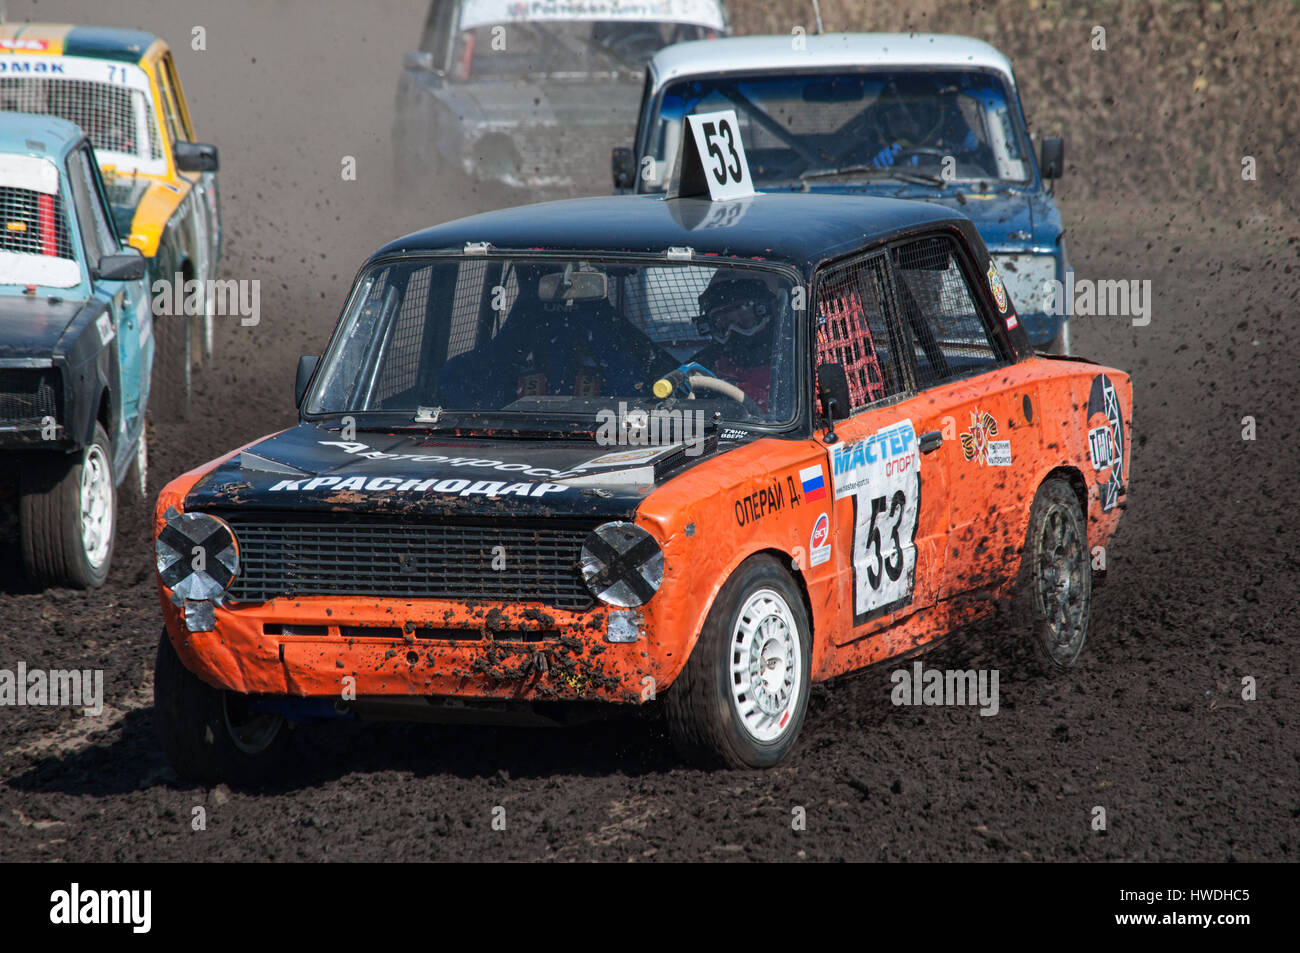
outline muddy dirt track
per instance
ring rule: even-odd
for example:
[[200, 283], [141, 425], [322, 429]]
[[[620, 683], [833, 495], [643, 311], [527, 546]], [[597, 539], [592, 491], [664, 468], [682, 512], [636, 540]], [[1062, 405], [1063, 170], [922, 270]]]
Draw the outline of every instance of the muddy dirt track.
[[[125, 509], [111, 579], [99, 592], [26, 592], [11, 554], [0, 561], [0, 668], [103, 668], [108, 708], [101, 719], [28, 708], [0, 708], [0, 860], [707, 859], [1295, 861], [1300, 845], [1300, 689], [1297, 679], [1300, 575], [1295, 525], [1300, 449], [1296, 394], [1300, 376], [1300, 228], [1241, 182], [1232, 194], [1162, 205], [1141, 194], [1088, 203], [1072, 199], [1068, 177], [1060, 190], [1077, 276], [1150, 279], [1155, 301], [1147, 328], [1112, 317], [1076, 321], [1075, 352], [1132, 371], [1135, 383], [1131, 493], [1080, 669], [1048, 679], [992, 627], [957, 635], [927, 660], [932, 666], [1000, 669], [1001, 712], [986, 719], [973, 708], [894, 708], [887, 666], [818, 687], [794, 758], [766, 774], [683, 768], [654, 718], [630, 717], [566, 731], [375, 725], [299, 729], [294, 779], [279, 790], [250, 792], [190, 785], [174, 778], [153, 738], [152, 669], [160, 624], [145, 507]], [[511, 199], [477, 190], [392, 198], [387, 130], [401, 53], [413, 44], [426, 4], [381, 0], [361, 23], [354, 3], [237, 0], [195, 16], [173, 0], [9, 3], [10, 16], [146, 27], [171, 38], [201, 138], [221, 146], [226, 276], [262, 280], [261, 325], [220, 325], [216, 368], [202, 371], [189, 424], [154, 423], [150, 454], [154, 493], [168, 478], [290, 421], [295, 356], [320, 351], [358, 263], [386, 237]], [[196, 22], [207, 29], [207, 51], [191, 52], [185, 41]], [[358, 181], [341, 181], [341, 160], [356, 156]], [[793, 807], [807, 809], [807, 831], [791, 831]], [[194, 806], [206, 808], [207, 831], [190, 830]], [[1093, 807], [1106, 808], [1108, 831], [1092, 831]], [[1258, 681], [1257, 700], [1241, 699], [1242, 677]], [[506, 807], [507, 831], [492, 830], [493, 807]], [[1244, 416], [1256, 418], [1257, 440], [1242, 440]]]

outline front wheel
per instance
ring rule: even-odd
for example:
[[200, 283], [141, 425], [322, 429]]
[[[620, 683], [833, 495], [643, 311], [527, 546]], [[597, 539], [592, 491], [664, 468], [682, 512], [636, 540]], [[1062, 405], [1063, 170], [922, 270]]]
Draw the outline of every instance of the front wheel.
[[157, 653], [154, 688], [154, 718], [159, 740], [167, 759], [179, 776], [196, 781], [227, 781], [252, 787], [273, 780], [279, 772], [290, 732], [283, 716], [255, 711], [249, 697], [209, 686], [183, 665], [164, 628]]
[[761, 555], [744, 562], [723, 587], [704, 624], [699, 639], [686, 666], [665, 697], [665, 710], [670, 730], [680, 750], [695, 761], [738, 767], [771, 767], [785, 758], [792, 749], [806, 714], [810, 689], [811, 628], [801, 595], [788, 573], [776, 559]]
[[116, 492], [110, 445], [104, 429], [96, 423], [92, 442], [81, 451], [80, 457], [48, 456], [33, 461], [21, 474], [20, 522], [24, 569], [29, 579], [40, 586], [64, 585], [87, 590], [102, 585], [108, 574], [115, 542]]

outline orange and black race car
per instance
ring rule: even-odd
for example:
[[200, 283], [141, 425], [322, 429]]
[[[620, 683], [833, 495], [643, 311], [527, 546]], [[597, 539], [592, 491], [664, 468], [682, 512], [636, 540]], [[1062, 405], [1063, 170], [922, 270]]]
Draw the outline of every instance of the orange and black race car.
[[920, 203], [858, 197], [776, 194], [719, 203], [696, 198], [619, 197], [575, 200], [482, 214], [409, 235], [382, 248], [362, 267], [324, 357], [299, 362], [299, 423], [174, 479], [159, 496], [155, 518], [158, 581], [165, 622], [156, 675], [157, 717], [168, 758], [183, 776], [255, 779], [278, 762], [288, 722], [336, 716], [559, 720], [586, 702], [635, 705], [658, 699], [682, 749], [707, 760], [741, 766], [772, 766], [790, 751], [805, 717], [811, 683], [917, 650], [1012, 595], [1051, 664], [1074, 664], [1089, 632], [1092, 551], [1115, 533], [1127, 485], [1131, 385], [1127, 374], [1084, 361], [1034, 355], [976, 229], [960, 213]]

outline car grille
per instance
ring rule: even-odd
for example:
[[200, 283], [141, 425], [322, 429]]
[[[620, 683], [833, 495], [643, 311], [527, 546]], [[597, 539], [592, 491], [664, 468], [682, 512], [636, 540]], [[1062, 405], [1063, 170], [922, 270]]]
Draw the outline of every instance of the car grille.
[[220, 514], [231, 524], [239, 544], [240, 570], [229, 592], [238, 602], [260, 602], [282, 596], [326, 595], [497, 601], [504, 602], [536, 601], [561, 609], [582, 610], [594, 603], [578, 569], [581, 544], [595, 524], [580, 526], [502, 526], [480, 523], [426, 523], [347, 521], [311, 521], [297, 517], [275, 518]]
[[52, 369], [0, 369], [0, 426], [42, 426], [43, 419], [47, 417], [59, 420], [59, 371]]

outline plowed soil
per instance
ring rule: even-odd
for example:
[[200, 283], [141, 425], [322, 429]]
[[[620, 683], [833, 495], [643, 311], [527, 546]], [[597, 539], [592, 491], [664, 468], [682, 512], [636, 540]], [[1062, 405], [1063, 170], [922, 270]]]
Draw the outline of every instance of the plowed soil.
[[[1079, 668], [1050, 679], [993, 626], [958, 634], [927, 658], [927, 666], [999, 669], [1001, 710], [894, 707], [888, 665], [818, 687], [795, 756], [771, 772], [710, 772], [682, 766], [652, 713], [565, 730], [346, 724], [299, 729], [291, 779], [277, 790], [245, 791], [189, 785], [172, 775], [153, 736], [152, 670], [160, 626], [146, 506], [125, 507], [111, 579], [96, 592], [27, 590], [12, 552], [0, 558], [0, 667], [103, 669], [107, 710], [97, 719], [54, 709], [0, 708], [0, 859], [81, 861], [409, 859], [1296, 860], [1300, 841], [1300, 684], [1297, 680], [1300, 576], [1295, 530], [1300, 448], [1298, 420], [1300, 228], [1248, 181], [1190, 201], [1162, 202], [1154, 185], [1106, 200], [1073, 198], [1068, 176], [1059, 192], [1077, 277], [1150, 279], [1154, 306], [1146, 328], [1115, 317], [1075, 321], [1075, 352], [1131, 372], [1135, 382], [1131, 488], [1122, 527], [1108, 554], [1109, 580], [1095, 593], [1092, 637]], [[291, 421], [295, 357], [321, 351], [357, 265], [384, 239], [456, 216], [520, 200], [459, 181], [394, 197], [387, 132], [402, 52], [415, 45], [423, 2], [343, 3], [238, 1], [194, 14], [167, 0], [42, 0], [39, 10], [10, 3], [9, 16], [141, 26], [171, 39], [201, 138], [221, 147], [226, 277], [261, 280], [261, 324], [219, 323], [215, 362], [197, 373], [193, 419], [177, 424], [156, 407], [150, 450], [153, 492], [173, 476]], [[188, 48], [196, 24], [206, 28], [206, 51]], [[605, 190], [607, 170], [591, 170], [591, 192]], [[346, 156], [356, 158], [356, 182], [340, 175]], [[1094, 808], [1106, 809], [1106, 831], [1093, 830]], [[191, 829], [196, 807], [205, 808], [206, 831]], [[494, 807], [505, 807], [506, 830], [493, 829]], [[797, 807], [806, 810], [806, 830], [791, 830]], [[1243, 417], [1255, 419], [1255, 440], [1243, 439]], [[1255, 699], [1242, 698], [1244, 677], [1257, 683]], [[1132, 89], [1158, 103], [1167, 90]]]

